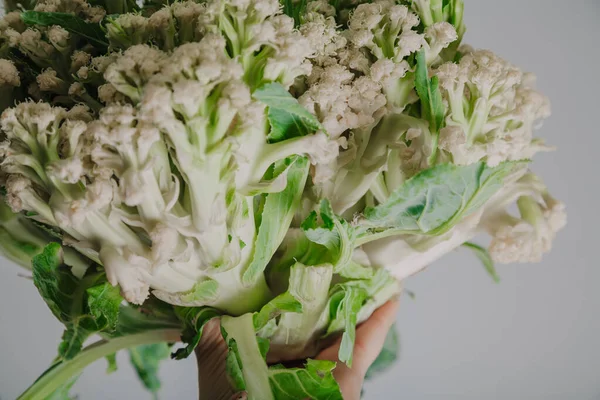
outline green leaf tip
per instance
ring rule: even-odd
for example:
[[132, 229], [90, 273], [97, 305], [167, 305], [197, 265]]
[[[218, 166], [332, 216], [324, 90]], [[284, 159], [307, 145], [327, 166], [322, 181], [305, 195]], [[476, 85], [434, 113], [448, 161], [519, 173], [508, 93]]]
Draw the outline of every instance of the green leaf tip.
[[481, 246], [474, 243], [468, 242], [464, 242], [463, 246], [473, 251], [476, 256], [482, 263], [487, 273], [488, 273], [495, 283], [500, 283], [500, 278], [495, 268], [494, 262], [492, 258], [487, 249]]
[[271, 127], [269, 138], [270, 142], [276, 142], [295, 137], [303, 136], [321, 129], [323, 129], [317, 118], [306, 109], [279, 83], [267, 83], [254, 91], [253, 97], [263, 103], [268, 107], [268, 117]]

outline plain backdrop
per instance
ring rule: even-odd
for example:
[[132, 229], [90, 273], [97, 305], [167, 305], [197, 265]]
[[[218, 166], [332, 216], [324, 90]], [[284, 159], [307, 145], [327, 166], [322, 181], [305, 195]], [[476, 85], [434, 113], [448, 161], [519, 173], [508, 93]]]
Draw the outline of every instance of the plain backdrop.
[[[598, 190], [600, 169], [598, 159], [600, 143], [600, 77], [600, 0], [466, 0], [467, 42], [476, 47], [491, 49], [526, 70], [537, 72], [539, 88], [552, 99], [553, 115], [539, 134], [561, 149], [557, 153], [543, 154], [535, 160], [534, 170], [542, 175], [554, 195], [567, 203], [570, 223], [560, 234], [553, 251], [538, 265], [501, 266], [501, 284], [494, 284], [470, 253], [457, 251], [406, 282], [406, 287], [416, 294], [414, 301], [405, 295], [397, 318], [402, 348], [400, 360], [392, 369], [365, 385], [365, 399], [453, 400], [534, 399], [600, 399], [600, 294]], [[0, 399], [12, 400], [45, 369], [54, 357], [61, 330], [29, 280], [18, 276], [19, 269], [4, 260], [0, 262]], [[105, 375], [106, 363], [102, 360], [86, 369], [73, 391], [83, 400], [151, 399], [143, 390], [123, 353], [118, 374]], [[180, 362], [168, 361], [161, 368], [162, 386], [161, 399], [197, 399], [195, 359]]]

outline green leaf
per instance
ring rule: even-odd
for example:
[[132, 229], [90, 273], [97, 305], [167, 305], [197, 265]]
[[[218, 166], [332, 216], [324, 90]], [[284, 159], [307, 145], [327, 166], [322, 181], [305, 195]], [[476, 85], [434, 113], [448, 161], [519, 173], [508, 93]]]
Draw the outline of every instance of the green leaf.
[[487, 272], [491, 277], [495, 283], [499, 283], [500, 279], [495, 268], [494, 263], [488, 251], [483, 247], [471, 242], [467, 242], [463, 244], [463, 246], [473, 251], [476, 256], [482, 263], [484, 267]]
[[429, 127], [432, 137], [432, 153], [429, 158], [429, 164], [434, 165], [436, 160], [439, 135], [440, 130], [443, 126], [444, 118], [446, 112], [439, 86], [439, 81], [437, 76], [429, 78], [425, 52], [424, 48], [417, 53], [416, 58], [417, 64], [415, 78], [415, 87], [418, 95], [421, 101], [421, 117], [429, 122]]
[[115, 353], [121, 350], [141, 345], [176, 341], [180, 329], [174, 329], [168, 324], [160, 329], [159, 324], [155, 324], [154, 328], [140, 333], [127, 334], [120, 336], [108, 337], [104, 340], [99, 341], [87, 347], [74, 358], [71, 360], [57, 359], [23, 394], [19, 395], [19, 399], [45, 399], [79, 373], [87, 366], [95, 361]]
[[261, 353], [262, 358], [266, 360], [267, 354], [269, 352], [270, 346], [270, 341], [266, 338], [262, 338], [264, 337], [257, 336], [256, 339], [258, 344], [260, 355]]
[[228, 352], [226, 358], [226, 370], [229, 377], [232, 385], [235, 390], [241, 391], [246, 390], [246, 385], [243, 373], [243, 369], [242, 362], [239, 356], [236, 340], [232, 339], [228, 341]]
[[428, 73], [428, 69], [425, 57], [425, 49], [418, 52], [416, 57], [417, 65], [415, 79], [415, 87], [421, 102], [422, 117], [428, 121], [430, 125], [430, 131], [437, 134], [441, 128], [444, 121], [445, 109], [442, 99], [437, 76], [435, 76], [430, 79]]
[[389, 369], [398, 359], [400, 348], [399, 337], [395, 323], [390, 329], [385, 339], [383, 347], [378, 356], [366, 372], [366, 379], [370, 379]]
[[183, 359], [188, 357], [192, 353], [199, 343], [201, 339], [204, 326], [211, 320], [220, 316], [221, 314], [219, 311], [210, 307], [201, 307], [197, 308], [187, 307], [177, 307], [176, 312], [181, 321], [183, 321], [185, 325], [181, 338], [184, 343], [186, 343], [186, 347], [179, 349], [171, 356], [176, 359]]
[[170, 351], [170, 345], [166, 343], [154, 343], [156, 344], [141, 345], [128, 350], [131, 362], [145, 388], [154, 393], [155, 393], [161, 388], [161, 383], [158, 375], [160, 362], [169, 357]]
[[296, 28], [300, 26], [302, 22], [302, 17], [305, 12], [307, 4], [307, 0], [301, 0], [297, 1], [291, 0], [282, 0], [283, 6], [283, 10], [286, 15], [294, 19]]
[[219, 286], [218, 281], [209, 278], [204, 280], [197, 282], [192, 289], [187, 293], [181, 295], [181, 300], [186, 303], [203, 302], [205, 303], [216, 299]]
[[279, 83], [268, 83], [257, 89], [253, 92], [253, 97], [268, 106], [268, 117], [271, 127], [269, 138], [270, 142], [276, 142], [294, 137], [303, 136], [323, 128], [317, 118], [307, 110]]
[[70, 314], [74, 293], [78, 286], [78, 281], [63, 264], [63, 255], [61, 246], [57, 243], [51, 243], [44, 249], [42, 253], [34, 257], [32, 262], [33, 266], [33, 280], [35, 285], [48, 306], [56, 317], [63, 323], [70, 322], [71, 318]]
[[264, 306], [262, 308], [259, 312], [254, 315], [254, 324], [257, 331], [266, 326], [269, 321], [285, 312], [302, 313], [302, 305], [290, 292], [286, 292], [276, 297]]
[[364, 288], [356, 286], [339, 285], [337, 289], [339, 291], [333, 293], [330, 300], [330, 323], [326, 335], [341, 331], [343, 330], [342, 338], [338, 355], [340, 361], [346, 363], [350, 368], [352, 365], [352, 360], [355, 338], [355, 333], [358, 314], [368, 297], [368, 292]]
[[477, 210], [484, 204], [499, 190], [503, 187], [505, 178], [525, 166], [527, 162], [507, 162], [495, 167], [488, 167], [483, 161], [467, 166], [461, 166], [449, 164], [442, 164], [423, 171], [408, 180], [391, 195], [385, 203], [365, 210], [364, 218], [358, 222], [359, 238], [356, 244], [362, 244], [383, 237], [400, 234], [420, 234], [437, 235], [445, 233], [466, 216]]
[[336, 365], [335, 362], [329, 361], [308, 359], [304, 368], [299, 368], [287, 369], [280, 365], [269, 368], [269, 379], [275, 400], [296, 400], [315, 399], [342, 400], [343, 398], [338, 384], [333, 376], [333, 371]]
[[110, 355], [105, 357], [105, 358], [107, 362], [107, 368], [106, 373], [109, 374], [116, 372], [118, 370], [118, 366], [116, 357], [117, 353], [114, 353]]
[[119, 311], [119, 306], [123, 301], [118, 288], [109, 284], [103, 274], [96, 273], [86, 276], [80, 280], [73, 275], [69, 267], [63, 263], [63, 252], [61, 246], [57, 243], [50, 243], [41, 254], [33, 258], [33, 277], [34, 283], [46, 303], [53, 313], [66, 327], [62, 340], [59, 346], [59, 356], [65, 359], [70, 359], [79, 353], [85, 340], [94, 333], [101, 332], [115, 332]]
[[304, 255], [294, 255], [296, 259], [307, 265], [316, 265], [324, 263], [331, 263], [334, 267], [334, 272], [346, 278], [359, 279], [366, 279], [373, 275], [371, 270], [352, 262], [355, 237], [355, 230], [346, 220], [335, 215], [328, 200], [322, 200], [318, 215], [314, 210], [301, 225], [305, 235], [312, 244], [307, 250], [303, 249]]
[[[69, 321], [65, 322], [66, 329], [63, 335], [62, 341], [59, 347], [59, 355], [66, 359], [70, 359], [79, 353], [85, 341], [93, 334], [97, 332], [115, 332], [120, 306], [123, 300], [117, 287], [113, 287], [107, 281], [99, 285], [91, 287], [85, 290], [84, 300], [79, 298], [77, 294], [82, 290], [78, 290], [74, 298]], [[77, 311], [80, 300], [81, 301], [87, 302], [87, 306]], [[85, 287], [85, 280], [80, 284]]]
[[51, 394], [44, 399], [46, 400], [75, 400], [78, 398], [70, 394], [73, 386], [79, 377], [79, 374], [67, 381], [64, 385], [63, 385], [57, 389]]
[[118, 319], [120, 305], [123, 300], [120, 294], [119, 288], [111, 285], [107, 281], [101, 284], [86, 289], [88, 310], [91, 315], [96, 322], [97, 326], [102, 326], [111, 331], [115, 330]]
[[13, 261], [26, 268], [30, 268], [32, 259], [36, 255], [42, 252], [43, 247], [36, 244], [20, 240], [12, 235], [8, 230], [0, 226], [0, 253]]
[[333, 267], [329, 264], [321, 264], [317, 266], [306, 266], [296, 262], [290, 269], [287, 293], [301, 304], [301, 312], [284, 312], [276, 319], [271, 319], [257, 334], [270, 339], [273, 352], [277, 354], [285, 354], [286, 359], [304, 359], [308, 355], [317, 351], [315, 339], [326, 330], [328, 321], [321, 317], [326, 309], [329, 301], [329, 295], [333, 274]]
[[[296, 211], [300, 205], [301, 198], [308, 174], [309, 164], [308, 159], [301, 157], [297, 157], [284, 161], [278, 162], [275, 168], [289, 168], [286, 187], [282, 192], [268, 194], [264, 203], [260, 224], [254, 246], [254, 252], [251, 262], [243, 274], [242, 281], [245, 285], [253, 283], [264, 270], [287, 233], [292, 220]], [[293, 163], [290, 168], [286, 163]]]
[[28, 25], [49, 26], [58, 25], [71, 33], [76, 34], [88, 40], [93, 44], [103, 47], [108, 47], [108, 42], [105, 33], [100, 24], [89, 23], [74, 15], [66, 13], [28, 11], [21, 13], [21, 18], [24, 23]]
[[62, 336], [62, 340], [58, 348], [58, 353], [60, 357], [66, 360], [69, 360], [75, 357], [81, 350], [85, 341], [92, 333], [92, 332], [82, 328], [82, 326], [77, 323], [66, 323], [66, 328]]

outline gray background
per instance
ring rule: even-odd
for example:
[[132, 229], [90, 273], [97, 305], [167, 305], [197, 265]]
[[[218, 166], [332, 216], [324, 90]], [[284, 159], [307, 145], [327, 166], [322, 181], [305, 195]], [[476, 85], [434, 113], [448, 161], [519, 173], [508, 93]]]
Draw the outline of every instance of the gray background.
[[[393, 369], [366, 385], [366, 399], [600, 399], [600, 323], [598, 319], [600, 271], [598, 267], [598, 186], [600, 134], [599, 82], [600, 0], [466, 0], [467, 42], [479, 48], [489, 48], [525, 69], [538, 73], [538, 87], [552, 99], [553, 114], [541, 133], [549, 143], [559, 145], [560, 151], [539, 156], [533, 169], [542, 174], [555, 196], [565, 201], [569, 212], [569, 225], [560, 235], [553, 252], [540, 264], [500, 267], [501, 285], [493, 284], [470, 253], [456, 252], [407, 282], [406, 287], [416, 293], [415, 301], [406, 297], [397, 317], [403, 349], [400, 361]], [[61, 328], [51, 315], [30, 281], [17, 276], [19, 269], [0, 259], [0, 399], [12, 400], [45, 369], [54, 356]], [[120, 356], [120, 372], [105, 376], [106, 363], [102, 360], [87, 369], [75, 387], [82, 400], [135, 398], [150, 399], [143, 391], [125, 357]], [[163, 382], [162, 399], [196, 399], [195, 365], [193, 358], [185, 361], [165, 363], [161, 371]]]

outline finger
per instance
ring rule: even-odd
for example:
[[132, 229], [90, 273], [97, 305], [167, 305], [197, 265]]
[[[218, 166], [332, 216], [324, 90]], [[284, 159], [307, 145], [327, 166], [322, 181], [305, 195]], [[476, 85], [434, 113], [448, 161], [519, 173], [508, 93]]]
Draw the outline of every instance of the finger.
[[323, 360], [338, 361], [338, 354], [341, 343], [341, 336], [340, 336], [329, 346], [321, 351], [316, 357], [317, 360]]
[[396, 315], [399, 308], [399, 300], [390, 300], [385, 304], [373, 313], [371, 317], [357, 328], [354, 352], [353, 357], [353, 367], [365, 374], [367, 370], [377, 357], [382, 350], [386, 337], [396, 318]]
[[[390, 301], [374, 312], [372, 316], [365, 323], [358, 327], [356, 337], [352, 368], [348, 368], [344, 363], [340, 363], [338, 357], [339, 348], [341, 343], [341, 337], [336, 340], [333, 344], [322, 351], [315, 359], [338, 361], [337, 365], [333, 372], [335, 378], [339, 385], [344, 399], [349, 400], [358, 400], [360, 397], [361, 389], [367, 369], [373, 362], [381, 350], [386, 336], [389, 329], [394, 322], [396, 313], [399, 305], [397, 301]], [[359, 349], [364, 347], [364, 351]], [[371, 353], [376, 354], [371, 357]]]

